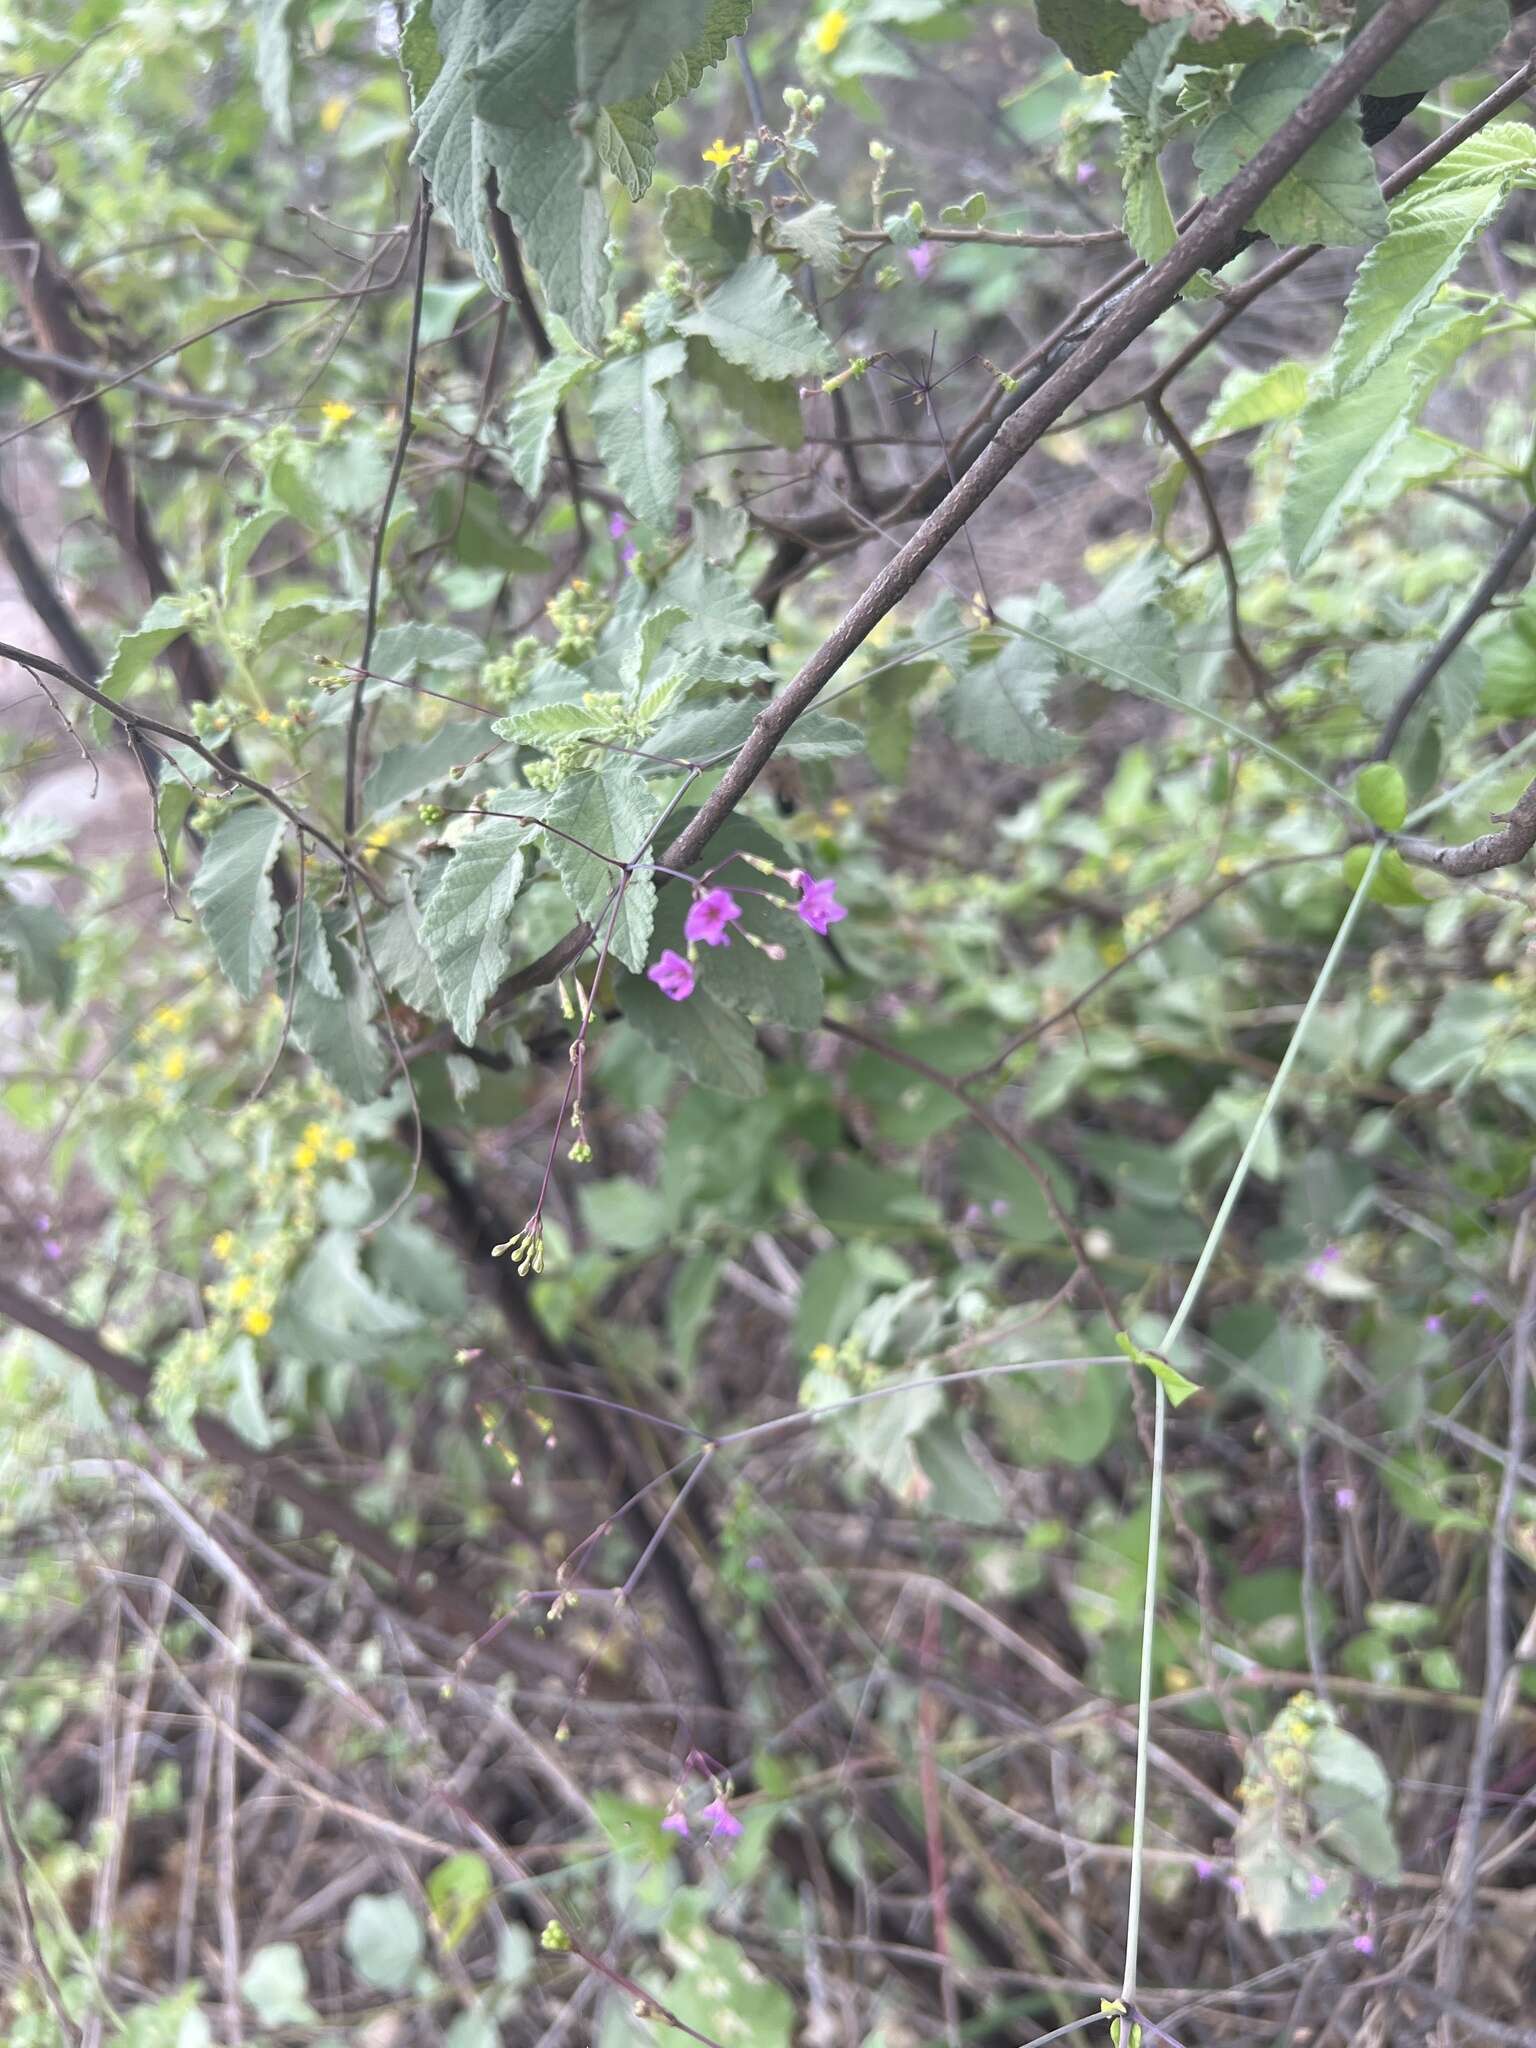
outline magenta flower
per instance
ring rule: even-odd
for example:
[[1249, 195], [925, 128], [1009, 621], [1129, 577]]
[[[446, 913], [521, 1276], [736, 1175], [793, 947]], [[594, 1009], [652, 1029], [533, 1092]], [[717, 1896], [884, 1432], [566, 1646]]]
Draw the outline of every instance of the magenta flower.
[[630, 523], [622, 513], [616, 511], [609, 516], [608, 529], [611, 537], [616, 540], [621, 539], [629, 531]]
[[819, 881], [803, 870], [795, 870], [791, 878], [801, 890], [800, 902], [794, 906], [795, 913], [810, 929], [824, 936], [830, 925], [843, 920], [849, 913], [835, 898], [836, 881], [831, 879]]
[[1347, 1513], [1353, 1511], [1357, 1504], [1356, 1490], [1352, 1486], [1342, 1485], [1334, 1490], [1334, 1506], [1339, 1513]]
[[717, 887], [696, 898], [688, 911], [684, 926], [685, 939], [691, 944], [702, 943], [712, 947], [728, 946], [730, 942], [728, 925], [741, 917], [741, 907], [726, 888]]
[[1202, 1881], [1207, 1881], [1214, 1875], [1215, 1865], [1211, 1860], [1204, 1858], [1197, 1858], [1194, 1866], [1197, 1880]]
[[657, 963], [647, 971], [647, 978], [657, 985], [667, 997], [675, 1002], [684, 1000], [694, 992], [695, 978], [693, 967], [688, 960], [673, 950], [665, 949]]
[[1328, 1889], [1328, 1880], [1320, 1873], [1315, 1872], [1309, 1875], [1307, 1888], [1309, 1898], [1313, 1900], [1321, 1899], [1326, 1893]]
[[1355, 1952], [1366, 1957], [1374, 1955], [1375, 1951], [1375, 1944], [1372, 1936], [1367, 1933], [1354, 1937], [1351, 1945]]
[[44, 1257], [51, 1262], [56, 1262], [63, 1257], [63, 1247], [59, 1240], [50, 1237], [43, 1240], [42, 1249]]
[[687, 1817], [680, 1809], [667, 1814], [660, 1824], [661, 1831], [673, 1834], [681, 1838], [688, 1838], [690, 1833]]
[[1443, 1329], [1443, 1319], [1437, 1314], [1431, 1314], [1424, 1319], [1424, 1328], [1427, 1333], [1434, 1335], [1440, 1334]]
[[907, 251], [907, 258], [918, 280], [925, 281], [934, 263], [935, 251], [932, 245], [923, 240]]
[[724, 1798], [718, 1795], [702, 1812], [701, 1818], [711, 1823], [711, 1839], [729, 1839], [739, 1837], [743, 1831], [743, 1824], [729, 1809]]

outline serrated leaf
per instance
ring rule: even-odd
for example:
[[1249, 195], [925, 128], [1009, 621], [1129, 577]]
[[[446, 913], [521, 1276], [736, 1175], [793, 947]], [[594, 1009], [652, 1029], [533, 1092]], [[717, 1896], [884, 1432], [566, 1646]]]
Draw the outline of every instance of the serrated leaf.
[[1150, 29], [1128, 50], [1111, 85], [1111, 99], [1124, 117], [1153, 129], [1158, 123], [1162, 91], [1176, 60], [1176, 52], [1187, 27], [1183, 20], [1174, 17]]
[[598, 448], [614, 484], [635, 516], [666, 534], [673, 528], [681, 479], [681, 446], [662, 386], [682, 370], [686, 359], [683, 342], [673, 339], [605, 364], [594, 382], [589, 407]]
[[763, 380], [827, 373], [837, 364], [837, 354], [810, 315], [794, 296], [788, 280], [771, 258], [758, 253], [713, 291], [694, 312], [674, 322], [678, 333], [703, 337], [727, 360]]
[[[618, 863], [643, 858], [661, 809], [636, 767], [625, 759], [599, 772], [575, 775], [564, 782], [543, 807], [543, 817], [554, 830], [544, 833], [545, 851], [576, 911], [602, 934], [607, 932], [611, 897], [620, 880]], [[637, 973], [644, 967], [655, 910], [655, 883], [648, 872], [633, 873], [614, 921], [609, 949], [614, 958]]]
[[588, 357], [557, 354], [548, 358], [519, 388], [508, 409], [507, 426], [510, 466], [516, 482], [531, 497], [537, 497], [542, 489], [559, 411], [569, 393], [597, 367]]
[[308, 986], [321, 996], [340, 1000], [342, 993], [330, 951], [329, 934], [336, 921], [333, 914], [329, 919], [310, 902], [304, 906], [302, 918], [297, 904], [284, 917], [283, 941], [291, 959], [297, 936], [297, 973]]
[[371, 1102], [382, 1089], [388, 1063], [385, 1047], [372, 1022], [374, 993], [350, 944], [327, 934], [331, 962], [341, 994], [338, 999], [318, 992], [311, 978], [301, 973], [293, 980], [292, 1038], [332, 1082], [352, 1101]]
[[513, 950], [507, 922], [524, 875], [529, 828], [511, 819], [486, 818], [452, 855], [421, 915], [420, 938], [432, 965], [449, 1021], [463, 1044], [472, 1045], [488, 1000], [505, 975]]
[[1501, 122], [1469, 138], [1442, 163], [1431, 168], [1391, 206], [1387, 235], [1365, 255], [1350, 293], [1344, 322], [1324, 370], [1327, 389], [1341, 394], [1373, 373], [1384, 361], [1458, 265], [1471, 240], [1480, 233], [1514, 186], [1536, 180], [1536, 133], [1525, 123]]
[[1355, 792], [1357, 803], [1368, 818], [1384, 831], [1397, 832], [1406, 818], [1408, 804], [1407, 787], [1400, 769], [1391, 762], [1375, 762], [1363, 768], [1357, 778]]
[[706, 34], [713, 0], [648, 0], [638, 9], [632, 0], [576, 0], [577, 89], [582, 99], [603, 104], [630, 101], [652, 92], [674, 60]]
[[1177, 230], [1158, 162], [1156, 149], [1139, 123], [1126, 122], [1119, 161], [1121, 171], [1125, 233], [1135, 253], [1145, 264], [1153, 264], [1166, 254], [1177, 238]]
[[406, 622], [382, 629], [376, 636], [370, 665], [374, 673], [402, 681], [411, 678], [419, 667], [443, 667], [463, 672], [477, 670], [485, 655], [484, 642], [477, 636], [457, 627], [423, 622]]
[[1196, 442], [1201, 444], [1228, 434], [1293, 416], [1301, 410], [1307, 398], [1308, 372], [1302, 364], [1285, 360], [1264, 373], [1239, 368], [1228, 375], [1196, 433]]
[[20, 902], [0, 890], [0, 960], [15, 976], [17, 998], [24, 1004], [46, 1003], [62, 1013], [70, 1000], [76, 977], [75, 965], [65, 950], [73, 935], [67, 920], [50, 904]]
[[775, 221], [774, 230], [777, 239], [817, 270], [834, 274], [840, 267], [844, 248], [842, 223], [836, 207], [827, 202], [820, 202], [797, 215]]
[[[1374, 241], [1386, 228], [1386, 211], [1374, 163], [1353, 113], [1333, 123], [1259, 206], [1252, 223], [1282, 247], [1317, 243], [1345, 246]], [[1289, 117], [1332, 67], [1324, 52], [1301, 45], [1284, 45], [1243, 69], [1226, 110], [1217, 115], [1195, 142], [1194, 155], [1202, 191], [1211, 196], [1220, 191]]]
[[1075, 70], [1089, 77], [1118, 69], [1136, 42], [1148, 33], [1148, 19], [1121, 0], [1038, 0], [1037, 9], [1040, 29], [1056, 43]]
[[[1442, 0], [1431, 19], [1415, 29], [1383, 67], [1372, 78], [1367, 90], [1371, 96], [1384, 97], [1424, 93], [1446, 79], [1482, 64], [1510, 31], [1509, 0]], [[1357, 0], [1351, 40], [1374, 18], [1384, 0]]]
[[1041, 767], [1062, 759], [1071, 743], [1051, 726], [1045, 705], [1058, 674], [1051, 654], [1027, 641], [1012, 639], [994, 655], [964, 668], [942, 701], [941, 715], [946, 728], [956, 742], [996, 760], [1027, 767]]
[[282, 522], [286, 514], [280, 509], [268, 509], [248, 515], [226, 534], [220, 550], [221, 573], [220, 577], [221, 587], [227, 598], [262, 541], [273, 528]]
[[451, 720], [425, 741], [413, 742], [385, 750], [364, 784], [363, 815], [370, 817], [389, 809], [445, 780], [450, 771], [497, 751], [497, 734], [487, 720]]
[[671, 1059], [699, 1084], [733, 1096], [754, 1097], [763, 1094], [767, 1079], [752, 1027], [738, 1012], [721, 1005], [700, 986], [683, 1002], [673, 1002], [641, 975], [633, 974], [620, 981], [617, 998], [621, 1012], [655, 1050]]
[[265, 802], [241, 807], [222, 816], [209, 835], [190, 893], [223, 972], [246, 1001], [255, 997], [275, 953], [279, 913], [269, 874], [287, 827], [285, 818]]
[[1139, 1345], [1124, 1330], [1115, 1334], [1115, 1345], [1135, 1364], [1145, 1367], [1163, 1388], [1170, 1403], [1176, 1408], [1200, 1390], [1199, 1386], [1162, 1356]]
[[384, 986], [396, 992], [407, 1005], [421, 1013], [432, 1014], [442, 1005], [441, 991], [421, 934], [421, 916], [409, 887], [401, 886], [396, 903], [369, 924], [369, 939], [374, 965]]
[[141, 675], [162, 652], [181, 636], [185, 629], [186, 601], [178, 597], [162, 596], [151, 605], [138, 626], [120, 635], [112, 656], [98, 686], [107, 695], [117, 698]]
[[764, 380], [722, 357], [712, 344], [695, 335], [688, 342], [688, 367], [694, 377], [709, 385], [750, 431], [788, 450], [798, 449], [804, 442], [804, 426], [798, 384], [792, 377]]
[[1457, 314], [1432, 306], [1421, 313], [1396, 350], [1373, 375], [1343, 394], [1325, 393], [1311, 401], [1301, 416], [1299, 436], [1281, 506], [1280, 523], [1286, 558], [1293, 572], [1309, 567], [1338, 531], [1343, 519], [1407, 433], [1433, 387], [1483, 329], [1485, 316], [1477, 312]]

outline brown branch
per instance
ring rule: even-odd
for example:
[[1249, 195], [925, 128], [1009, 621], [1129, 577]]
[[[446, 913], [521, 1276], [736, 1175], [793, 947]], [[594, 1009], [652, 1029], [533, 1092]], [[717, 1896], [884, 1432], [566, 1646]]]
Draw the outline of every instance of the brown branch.
[[1536, 507], [1532, 507], [1508, 536], [1460, 612], [1423, 660], [1400, 696], [1385, 724], [1373, 758], [1383, 762], [1391, 755], [1411, 715], [1451, 657], [1515, 575], [1523, 556], [1536, 538]]
[[1441, 846], [1423, 839], [1398, 837], [1392, 842], [1405, 860], [1449, 876], [1463, 878], [1477, 875], [1520, 862], [1536, 843], [1536, 781], [1532, 782], [1509, 812], [1492, 816], [1504, 829], [1482, 835], [1461, 845]]

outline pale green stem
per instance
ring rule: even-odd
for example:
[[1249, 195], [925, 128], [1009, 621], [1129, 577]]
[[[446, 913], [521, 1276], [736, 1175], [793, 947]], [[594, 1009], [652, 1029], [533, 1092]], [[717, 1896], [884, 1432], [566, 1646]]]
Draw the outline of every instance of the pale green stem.
[[[1324, 999], [1336, 965], [1366, 900], [1386, 842], [1377, 842], [1306, 1003], [1238, 1161], [1195, 1268], [1166, 1331], [1161, 1348], [1166, 1354], [1172, 1351], [1197, 1300], [1252, 1167], [1252, 1163], [1285, 1090], [1312, 1019]], [[1157, 1386], [1139, 1696], [1132, 1850], [1125, 1967], [1121, 1996], [1129, 2008], [1134, 1999], [1139, 1951], [1146, 1816], [1155, 1617], [1166, 1420], [1166, 1396], [1160, 1382]]]

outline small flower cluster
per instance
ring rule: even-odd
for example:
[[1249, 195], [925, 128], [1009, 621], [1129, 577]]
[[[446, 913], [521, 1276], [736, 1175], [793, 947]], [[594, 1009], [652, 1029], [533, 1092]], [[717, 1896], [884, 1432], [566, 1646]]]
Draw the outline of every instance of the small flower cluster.
[[[731, 943], [733, 926], [739, 925], [743, 908], [729, 889], [719, 886], [705, 889], [698, 886], [684, 922], [684, 936], [688, 949], [686, 956], [668, 947], [646, 975], [671, 1001], [681, 1002], [693, 994], [697, 980], [695, 968], [699, 947], [726, 947]], [[836, 901], [834, 879], [818, 880], [802, 869], [782, 870], [752, 856], [740, 856], [759, 871], [788, 881], [799, 890], [798, 901], [792, 904], [758, 891], [800, 919], [809, 929], [821, 935], [847, 916], [847, 908]], [[736, 934], [771, 959], [784, 960], [785, 948], [741, 928]]]

